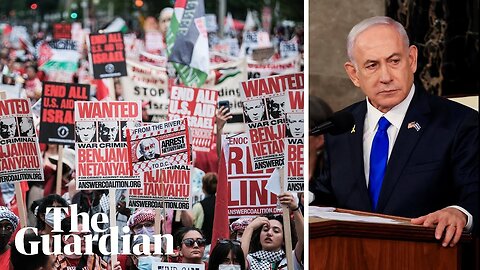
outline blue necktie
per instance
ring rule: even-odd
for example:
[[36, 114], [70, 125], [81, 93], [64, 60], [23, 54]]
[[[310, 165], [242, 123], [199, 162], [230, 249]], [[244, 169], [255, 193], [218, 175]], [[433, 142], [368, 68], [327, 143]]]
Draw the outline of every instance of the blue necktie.
[[369, 186], [368, 187], [372, 205], [373, 210], [377, 211], [376, 210], [379, 196], [382, 184], [386, 169], [388, 157], [389, 141], [388, 137], [387, 130], [390, 125], [390, 123], [386, 118], [382, 116], [378, 123], [378, 128], [373, 140], [372, 145], [370, 156]]

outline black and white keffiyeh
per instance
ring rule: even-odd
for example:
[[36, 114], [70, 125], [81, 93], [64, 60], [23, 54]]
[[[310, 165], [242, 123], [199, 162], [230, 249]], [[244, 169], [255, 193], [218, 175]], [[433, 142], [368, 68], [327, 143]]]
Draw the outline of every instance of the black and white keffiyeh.
[[0, 206], [0, 221], [6, 220], [11, 223], [12, 227], [13, 227], [13, 231], [15, 231], [17, 226], [18, 226], [19, 220], [19, 218], [8, 208], [4, 206]]
[[281, 261], [285, 258], [285, 253], [283, 250], [275, 251], [267, 251], [261, 250], [256, 252], [248, 254], [248, 257], [250, 257], [249, 261], [251, 270], [267, 270], [278, 269], [280, 265], [279, 265]]

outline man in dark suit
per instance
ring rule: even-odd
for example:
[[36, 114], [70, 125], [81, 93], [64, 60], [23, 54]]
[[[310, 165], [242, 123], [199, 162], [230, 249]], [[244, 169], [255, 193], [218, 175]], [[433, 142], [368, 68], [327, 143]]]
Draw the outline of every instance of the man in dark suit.
[[314, 197], [322, 203], [344, 208], [410, 217], [412, 223], [427, 226], [436, 226], [435, 237], [442, 240], [443, 246], [454, 246], [458, 241], [464, 228], [468, 230], [478, 227], [478, 112], [464, 106], [442, 98], [430, 95], [413, 84], [414, 76], [417, 66], [417, 47], [409, 45], [408, 37], [402, 25], [388, 17], [374, 17], [365, 20], [355, 26], [349, 34], [347, 47], [350, 61], [344, 64], [347, 73], [354, 85], [362, 89], [367, 99], [344, 109], [354, 114], [355, 124], [352, 130], [344, 134], [326, 137], [326, 150], [329, 156], [330, 177], [319, 180], [319, 189]]

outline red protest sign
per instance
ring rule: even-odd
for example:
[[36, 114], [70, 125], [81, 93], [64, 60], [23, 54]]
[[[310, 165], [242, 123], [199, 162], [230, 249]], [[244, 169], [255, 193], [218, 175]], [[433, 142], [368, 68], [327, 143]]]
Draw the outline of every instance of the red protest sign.
[[253, 216], [270, 213], [281, 213], [281, 209], [277, 209], [277, 199], [276, 195], [264, 189], [274, 169], [262, 170], [256, 170], [252, 165], [248, 135], [244, 133], [239, 135], [229, 138], [229, 155], [227, 168], [229, 200], [228, 201], [228, 212], [229, 218], [235, 218]]
[[89, 35], [90, 60], [92, 67], [94, 79], [98, 79], [109, 78], [127, 76], [124, 44], [123, 40], [123, 36], [121, 32], [114, 32], [116, 33], [94, 34]]
[[189, 132], [187, 120], [184, 118], [155, 124], [128, 129], [128, 146], [130, 150], [130, 157], [132, 166], [131, 169], [134, 175], [139, 174], [142, 172], [165, 168], [176, 165], [187, 165], [191, 163], [191, 154]]
[[53, 26], [53, 39], [72, 39], [72, 25], [67, 23], [55, 23]]
[[288, 89], [286, 95], [287, 99], [287, 103], [285, 107], [286, 117], [286, 127], [285, 150], [286, 168], [284, 171], [284, 177], [287, 191], [301, 192], [304, 191], [304, 111], [304, 100], [303, 77], [303, 73], [297, 73], [290, 76], [294, 76], [299, 83], [294, 87]]
[[88, 100], [90, 93], [90, 85], [49, 82], [44, 82], [43, 85], [41, 109], [40, 136], [40, 142], [45, 143], [67, 145], [67, 144], [74, 145], [74, 117], [73, 113], [74, 109], [74, 102], [77, 100]]
[[218, 101], [218, 91], [198, 88], [182, 87], [173, 86], [170, 95], [168, 120], [187, 118], [192, 137], [193, 151], [210, 152], [210, 147], [212, 143], [212, 138], [214, 127], [217, 99]]
[[186, 210], [191, 209], [191, 193], [192, 188], [190, 183], [191, 165], [177, 165], [160, 170], [149, 171], [143, 173], [144, 185], [144, 189], [131, 189], [129, 192], [128, 207], [134, 207], [165, 208], [181, 210]]
[[30, 106], [29, 101], [25, 99], [11, 99], [7, 100], [0, 100], [0, 182], [18, 182], [23, 180], [34, 181], [43, 181], [43, 166], [40, 158], [41, 156], [37, 138], [33, 123], [33, 118]]
[[133, 126], [141, 120], [140, 102], [115, 101], [109, 102], [75, 102], [75, 126], [76, 138], [75, 149], [77, 157], [76, 161], [77, 169], [77, 189], [95, 189], [118, 188], [142, 188], [142, 182], [139, 176], [131, 176], [130, 169], [129, 149], [127, 142], [127, 135], [126, 130], [128, 126]]

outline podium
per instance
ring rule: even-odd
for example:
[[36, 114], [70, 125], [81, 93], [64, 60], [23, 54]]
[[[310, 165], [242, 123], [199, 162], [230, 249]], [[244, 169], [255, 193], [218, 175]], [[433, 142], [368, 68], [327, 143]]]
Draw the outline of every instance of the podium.
[[407, 270], [412, 269], [431, 270], [447, 270], [462, 269], [462, 245], [472, 241], [472, 235], [464, 233], [455, 247], [442, 247], [441, 242], [434, 238], [434, 229], [410, 224], [409, 219], [363, 212], [338, 209], [335, 211], [351, 213], [357, 215], [386, 217], [400, 222], [400, 224], [385, 224], [348, 221], [330, 220], [313, 217], [309, 217], [309, 261], [310, 269], [327, 270], [386, 270]]

